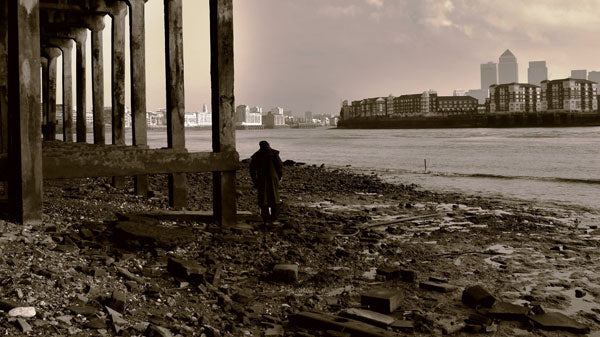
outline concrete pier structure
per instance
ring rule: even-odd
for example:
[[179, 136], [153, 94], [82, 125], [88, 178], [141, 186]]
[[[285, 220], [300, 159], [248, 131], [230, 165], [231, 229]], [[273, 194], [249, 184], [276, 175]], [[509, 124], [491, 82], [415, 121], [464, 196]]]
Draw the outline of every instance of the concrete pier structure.
[[[180, 209], [187, 207], [187, 193], [186, 174], [194, 172], [213, 172], [213, 210], [215, 221], [225, 226], [236, 223], [236, 202], [235, 183], [239, 160], [235, 143], [233, 80], [233, 51], [232, 0], [210, 0], [211, 74], [213, 112], [213, 152], [189, 153], [185, 147], [184, 121], [185, 117], [182, 0], [164, 0], [166, 92], [167, 110], [167, 149], [149, 149], [147, 145], [145, 35], [145, 0], [29, 0], [25, 2], [0, 0], [0, 182], [8, 180], [8, 209], [13, 220], [23, 223], [41, 222], [43, 196], [42, 179], [63, 179], [87, 177], [113, 177], [113, 186], [123, 187], [126, 176], [133, 176], [135, 194], [146, 195], [149, 190], [148, 174], [169, 174], [169, 206]], [[112, 39], [109, 58], [112, 65], [111, 81], [112, 121], [111, 144], [106, 144], [104, 129], [104, 51], [102, 40], [105, 28], [109, 28]], [[92, 55], [93, 126], [94, 136], [93, 144], [86, 143], [86, 45], [88, 33], [91, 35]], [[125, 51], [128, 46], [130, 53], [132, 121], [132, 146], [125, 146]], [[63, 63], [63, 141], [56, 141], [56, 61], [61, 54]], [[76, 89], [76, 137], [73, 143], [72, 115], [73, 85]], [[74, 84], [71, 72], [73, 41], [75, 45], [76, 78]], [[108, 14], [112, 19], [112, 25], [104, 28], [104, 18]], [[40, 111], [40, 91], [44, 96], [43, 119]], [[41, 64], [46, 64], [42, 82], [39, 69]], [[125, 37], [128, 32], [130, 44], [126, 46]], [[128, 15], [130, 31], [125, 30]]]

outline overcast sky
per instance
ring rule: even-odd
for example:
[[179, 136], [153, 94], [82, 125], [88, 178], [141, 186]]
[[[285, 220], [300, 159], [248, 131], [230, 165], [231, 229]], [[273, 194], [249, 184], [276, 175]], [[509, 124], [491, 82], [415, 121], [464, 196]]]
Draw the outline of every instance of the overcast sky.
[[[550, 79], [570, 76], [570, 69], [600, 70], [600, 49], [596, 43], [600, 34], [600, 0], [582, 0], [571, 2], [559, 0], [248, 0], [234, 0], [235, 68], [235, 86], [236, 104], [258, 105], [268, 109], [278, 105], [302, 116], [307, 109], [317, 113], [338, 113], [343, 99], [355, 100], [367, 97], [407, 94], [432, 89], [443, 95], [452, 93], [452, 89], [475, 89], [480, 87], [479, 64], [490, 61], [497, 62], [501, 53], [508, 48], [516, 55], [519, 65], [519, 80], [526, 83], [528, 61], [547, 60]], [[186, 111], [199, 111], [205, 102], [210, 107], [209, 43], [208, 1], [186, 0], [184, 4], [184, 36], [186, 95]], [[156, 110], [165, 106], [164, 63], [163, 0], [149, 0], [147, 4], [147, 66], [148, 110]], [[106, 31], [105, 58], [107, 73], [106, 103], [110, 106], [109, 59], [110, 34]], [[91, 107], [91, 94], [87, 100]]]

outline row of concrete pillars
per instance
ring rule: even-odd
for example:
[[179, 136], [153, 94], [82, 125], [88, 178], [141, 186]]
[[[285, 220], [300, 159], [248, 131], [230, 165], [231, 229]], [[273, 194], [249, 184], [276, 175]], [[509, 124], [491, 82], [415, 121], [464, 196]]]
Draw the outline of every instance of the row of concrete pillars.
[[[132, 148], [147, 150], [145, 43], [145, 0], [30, 0], [26, 1], [0, 0], [0, 155], [5, 157], [5, 168], [0, 157], [0, 169], [7, 169], [9, 209], [16, 220], [24, 223], [41, 221], [42, 208], [42, 183], [47, 166], [43, 161], [42, 136], [44, 141], [56, 141], [56, 105], [57, 59], [62, 54], [63, 143], [86, 143], [86, 39], [91, 29], [92, 60], [93, 144], [105, 147], [103, 43], [104, 15], [112, 17], [110, 58], [112, 66], [111, 82], [112, 104], [112, 150], [121, 152], [125, 146], [125, 56], [126, 18], [129, 11], [131, 93]], [[232, 0], [210, 0], [211, 72], [213, 123], [213, 153], [236, 153], [234, 128]], [[182, 0], [164, 0], [166, 75], [167, 140], [168, 148], [178, 153], [185, 152], [184, 118], [185, 114], [183, 49]], [[235, 223], [235, 170], [217, 172], [219, 166], [208, 163], [204, 166], [187, 165], [187, 172], [213, 171], [214, 216], [221, 224]], [[169, 198], [171, 207], [184, 208], [187, 202], [186, 174], [174, 162], [163, 166], [162, 170], [169, 174]], [[149, 190], [147, 174], [135, 174], [134, 179], [134, 192], [144, 196]], [[73, 83], [75, 83], [76, 114], [74, 139], [72, 110]], [[75, 82], [71, 73], [73, 43], [76, 49]], [[113, 179], [115, 187], [123, 187], [125, 177], [117, 174]], [[166, 157], [157, 152], [150, 154], [164, 163]], [[158, 172], [150, 167], [131, 172]], [[40, 114], [40, 90], [43, 97], [43, 113]], [[40, 85], [39, 64], [42, 65], [42, 89]], [[61, 176], [53, 172], [52, 176]]]

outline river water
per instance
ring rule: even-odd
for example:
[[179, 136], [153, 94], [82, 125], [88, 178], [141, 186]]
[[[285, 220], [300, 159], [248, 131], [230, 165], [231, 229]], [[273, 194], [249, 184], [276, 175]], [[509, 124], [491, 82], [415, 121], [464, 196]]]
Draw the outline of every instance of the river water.
[[[375, 171], [385, 179], [394, 182], [417, 184], [427, 189], [464, 192], [470, 194], [513, 198], [581, 206], [600, 210], [600, 127], [583, 127], [579, 128], [521, 128], [499, 129], [440, 129], [396, 130], [352, 130], [324, 128], [308, 129], [244, 130], [236, 133], [238, 151], [241, 159], [248, 158], [258, 147], [258, 142], [263, 139], [269, 141], [273, 148], [280, 150], [282, 158], [313, 164], [344, 167], [348, 165], [358, 170]], [[186, 130], [186, 147], [191, 151], [211, 151], [211, 133], [207, 130]], [[166, 135], [164, 131], [149, 131], [149, 147], [166, 147]], [[426, 158], [428, 173], [423, 172]]]

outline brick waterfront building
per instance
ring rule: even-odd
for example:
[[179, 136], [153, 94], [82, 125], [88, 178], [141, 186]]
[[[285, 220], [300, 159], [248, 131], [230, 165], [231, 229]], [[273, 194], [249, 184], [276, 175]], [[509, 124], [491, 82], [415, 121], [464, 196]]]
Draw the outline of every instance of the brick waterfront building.
[[491, 85], [489, 89], [490, 95], [490, 113], [513, 113], [536, 112], [542, 110], [541, 99], [541, 88], [535, 85], [524, 83], [506, 83], [508, 84]]
[[566, 78], [564, 79], [541, 81], [541, 88], [542, 94], [541, 100], [542, 110], [550, 112], [560, 111], [579, 112], [593, 112], [598, 110], [597, 93], [597, 83], [583, 79]]

